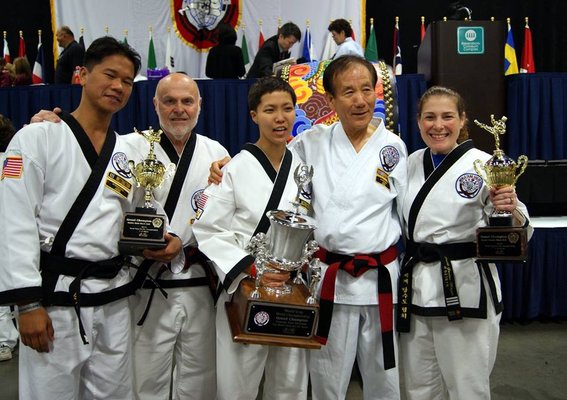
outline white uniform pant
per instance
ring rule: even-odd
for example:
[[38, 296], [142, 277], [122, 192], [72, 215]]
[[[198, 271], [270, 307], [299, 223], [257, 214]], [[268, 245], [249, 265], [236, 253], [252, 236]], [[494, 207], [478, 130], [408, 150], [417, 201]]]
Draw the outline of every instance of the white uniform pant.
[[[171, 391], [174, 399], [214, 400], [216, 395], [215, 342], [215, 312], [212, 296], [207, 286], [175, 288], [166, 289], [168, 296], [166, 300], [159, 291], [155, 291], [151, 307], [142, 326], [136, 326], [145, 309], [152, 289], [140, 289], [131, 299], [133, 304], [134, 346], [133, 358], [135, 391], [136, 399], [168, 399]], [[170, 389], [173, 368], [175, 372], [174, 387]]]
[[19, 357], [19, 391], [21, 400], [82, 400], [99, 399], [128, 400], [133, 398], [130, 356], [131, 345], [130, 312], [126, 298], [101, 306], [81, 308], [81, 317], [89, 344], [84, 345], [79, 334], [78, 320], [73, 307], [47, 307], [54, 329], [54, 339], [49, 353], [40, 353], [23, 344], [20, 348]]
[[340, 400], [345, 399], [355, 359], [359, 366], [363, 384], [363, 399], [400, 399], [397, 348], [397, 335], [393, 334], [396, 359], [396, 367], [388, 370], [384, 370], [383, 353], [379, 312], [379, 305], [352, 305], [334, 304], [333, 313], [327, 344], [319, 350], [310, 350], [310, 371], [313, 400]]
[[488, 319], [467, 318], [451, 322], [445, 317], [433, 317], [411, 316], [411, 332], [400, 334], [400, 350], [404, 375], [406, 398], [410, 400], [485, 400], [490, 399], [490, 385], [489, 378], [496, 358], [501, 314], [495, 315], [493, 303], [488, 300]]
[[307, 398], [308, 373], [307, 368], [307, 353], [305, 349], [285, 347], [242, 344], [233, 342], [231, 333], [226, 314], [225, 303], [229, 298], [224, 290], [217, 304], [217, 378], [218, 400], [256, 400], [262, 375], [265, 374], [263, 389], [263, 400], [301, 400]]
[[16, 329], [13, 320], [13, 316], [10, 307], [2, 306], [4, 307], [0, 307], [0, 345], [8, 346], [12, 351], [17, 344], [17, 340], [19, 335]]

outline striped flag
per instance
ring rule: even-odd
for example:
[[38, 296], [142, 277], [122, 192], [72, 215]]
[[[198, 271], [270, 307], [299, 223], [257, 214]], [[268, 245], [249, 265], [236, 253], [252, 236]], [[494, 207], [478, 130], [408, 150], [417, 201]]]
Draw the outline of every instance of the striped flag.
[[83, 49], [84, 50], [86, 50], [84, 39], [84, 29], [82, 26], [80, 29], [80, 33], [79, 44]]
[[524, 42], [520, 66], [520, 73], [535, 73], [535, 65], [534, 61], [533, 52], [532, 37], [530, 28], [528, 24], [528, 17], [525, 18]]
[[248, 49], [247, 40], [245, 34], [244, 27], [243, 29], [241, 43], [241, 47], [243, 58], [243, 60], [245, 67], [250, 63], [250, 59]]
[[303, 47], [303, 51], [302, 55], [306, 62], [314, 61], [316, 58], [315, 56], [313, 47], [309, 24], [307, 26], [304, 37]]
[[513, 36], [510, 23], [510, 18], [507, 18], [508, 29], [507, 40], [505, 45], [504, 66], [504, 75], [518, 74], [518, 65]]
[[395, 21], [394, 35], [393, 50], [393, 61], [392, 63], [393, 69], [396, 75], [402, 75], [402, 64], [401, 47], [400, 43], [399, 22], [399, 17], [396, 16]]
[[41, 40], [41, 35], [40, 38], [40, 42], [38, 45], [37, 51], [37, 55], [33, 68], [32, 76], [32, 80], [33, 84], [36, 84], [43, 83], [43, 68], [44, 58]]
[[21, 156], [9, 156], [4, 160], [1, 178], [13, 178], [18, 179], [21, 177], [23, 170], [23, 161]]
[[259, 49], [263, 46], [265, 39], [264, 41], [264, 37], [262, 29], [262, 22], [260, 19], [259, 24], [259, 34], [258, 49]]
[[366, 46], [364, 55], [367, 60], [371, 62], [378, 62], [378, 54], [376, 37], [373, 23], [374, 19], [372, 17], [370, 20], [371, 25], [370, 27], [370, 31], [368, 39]]
[[6, 37], [6, 31], [4, 31], [3, 34], [4, 34], [3, 43], [3, 57], [6, 62], [6, 63], [10, 63], [11, 61], [9, 49], [8, 44]]
[[337, 46], [335, 42], [332, 37], [332, 34], [329, 32], [327, 36], [327, 39], [324, 47], [322, 56], [321, 60], [327, 60], [332, 59], [337, 50]]

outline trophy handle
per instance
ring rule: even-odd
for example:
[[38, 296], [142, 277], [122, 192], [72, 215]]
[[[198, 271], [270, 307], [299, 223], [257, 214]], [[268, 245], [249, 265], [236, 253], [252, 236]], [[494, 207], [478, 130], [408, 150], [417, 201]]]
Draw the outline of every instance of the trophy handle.
[[477, 159], [477, 160], [474, 161], [474, 168], [478, 175], [480, 175], [482, 179], [486, 182], [487, 180], [487, 176], [484, 169], [484, 165], [483, 165], [482, 161]]
[[515, 184], [517, 180], [524, 172], [527, 166], [528, 160], [528, 159], [526, 155], [520, 155], [518, 159], [516, 171], [517, 171], [515, 178], [514, 183]]

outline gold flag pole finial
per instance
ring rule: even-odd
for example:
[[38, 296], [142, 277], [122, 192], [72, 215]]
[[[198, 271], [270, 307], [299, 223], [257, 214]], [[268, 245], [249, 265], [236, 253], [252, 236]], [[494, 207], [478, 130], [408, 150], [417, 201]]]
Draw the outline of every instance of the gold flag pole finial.
[[444, 23], [445, 22], [447, 22], [447, 18], [445, 15], [443, 18]]
[[525, 17], [525, 27], [528, 28], [529, 26], [529, 22], [528, 24], [529, 20], [529, 17]]
[[84, 28], [82, 25], [80, 28], [80, 34], [83, 35], [84, 33]]
[[109, 27], [107, 24], [104, 29], [106, 35], [110, 34], [109, 33]]
[[309, 28], [310, 26], [310, 19], [306, 19], [306, 27]]
[[512, 18], [508, 17], [506, 19], [508, 26], [511, 22], [511, 19]]
[[425, 21], [425, 17], [423, 16], [421, 16], [421, 22], [424, 23]]
[[395, 19], [395, 23], [398, 24], [399, 22], [399, 16], [396, 16]]
[[263, 24], [263, 20], [261, 19], [259, 19], [258, 22], [260, 28], [261, 28]]
[[278, 29], [280, 29], [282, 24], [282, 19], [283, 18], [279, 17], [277, 19], [277, 25]]
[[7, 35], [7, 31], [3, 31], [3, 38], [6, 39]]
[[20, 38], [23, 38], [23, 31], [21, 30], [20, 29], [19, 34]]
[[124, 36], [127, 37], [128, 35], [128, 29], [124, 29], [123, 33], [124, 31]]

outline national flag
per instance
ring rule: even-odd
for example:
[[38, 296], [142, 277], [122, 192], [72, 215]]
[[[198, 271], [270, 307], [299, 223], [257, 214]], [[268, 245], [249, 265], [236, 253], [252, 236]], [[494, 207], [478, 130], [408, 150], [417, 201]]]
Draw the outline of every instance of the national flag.
[[11, 61], [9, 49], [8, 44], [6, 37], [6, 31], [4, 31], [3, 34], [4, 34], [3, 43], [3, 57], [6, 62], [6, 63], [10, 63]]
[[86, 50], [84, 39], [84, 29], [82, 26], [80, 29], [80, 33], [81, 35], [79, 39], [79, 45], [84, 49], [82, 50]]
[[260, 19], [259, 24], [259, 34], [258, 49], [259, 49], [263, 46], [265, 39], [264, 41], [264, 37], [262, 29], [262, 22]]
[[243, 31], [241, 43], [241, 47], [243, 58], [244, 65], [246, 66], [249, 64], [250, 60], [247, 42], [244, 29], [243, 27]]
[[304, 37], [303, 47], [303, 51], [302, 55], [306, 62], [314, 61], [315, 59], [313, 48], [312, 40], [309, 26], [307, 26]]
[[510, 23], [510, 18], [507, 18], [508, 29], [507, 40], [505, 46], [504, 71], [505, 75], [518, 74], [518, 68], [517, 57], [516, 55], [514, 41]]
[[147, 65], [147, 69], [152, 69], [152, 70], [156, 69], [157, 65], [155, 52], [152, 34], [152, 32], [150, 28], [149, 35], [149, 45], [148, 54]]
[[332, 33], [328, 32], [327, 40], [326, 41], [323, 52], [322, 56], [322, 60], [327, 60], [332, 59], [337, 50], [337, 46], [335, 42], [332, 37]]
[[37, 50], [37, 56], [33, 68], [32, 76], [32, 80], [33, 84], [43, 83], [43, 68], [44, 58], [41, 40], [41, 35], [39, 36], [40, 40]]
[[399, 24], [399, 17], [396, 17], [395, 20], [394, 36], [393, 51], [393, 69], [396, 75], [402, 75], [402, 61], [400, 41]]
[[374, 20], [372, 17], [370, 20], [370, 29], [369, 36], [367, 41], [364, 55], [367, 60], [371, 62], [378, 62], [378, 54], [376, 36], [374, 26], [373, 24]]
[[533, 52], [532, 37], [530, 28], [528, 24], [528, 17], [525, 18], [524, 42], [521, 60], [520, 73], [535, 73], [535, 65], [534, 61]]
[[169, 26], [167, 29], [167, 40], [166, 44], [165, 61], [165, 66], [170, 72], [174, 72], [174, 57], [172, 56], [171, 37], [171, 31]]
[[421, 18], [420, 36], [420, 41], [422, 42], [425, 36], [426, 31], [425, 26], [425, 18], [423, 15]]
[[352, 29], [352, 19], [349, 19], [349, 23], [351, 27], [351, 33], [350, 37], [354, 40], [356, 40], [354, 29]]
[[9, 156], [4, 160], [1, 178], [13, 178], [18, 179], [21, 177], [23, 170], [23, 161], [21, 156]]
[[26, 57], [26, 51], [25, 42], [23, 36], [23, 32], [21, 31], [19, 31], [20, 36], [19, 43], [18, 57]]

